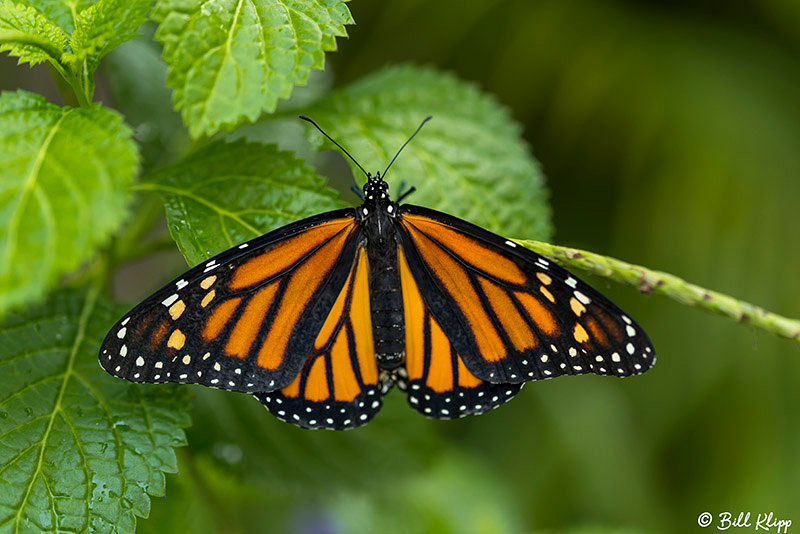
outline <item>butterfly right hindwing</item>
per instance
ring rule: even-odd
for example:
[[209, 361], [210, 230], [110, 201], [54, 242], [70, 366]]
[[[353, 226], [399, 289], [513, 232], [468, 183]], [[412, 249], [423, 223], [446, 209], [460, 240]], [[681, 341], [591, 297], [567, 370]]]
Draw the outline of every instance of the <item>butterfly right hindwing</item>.
[[398, 386], [407, 392], [409, 404], [424, 415], [433, 418], [445, 419], [483, 413], [509, 400], [520, 391], [522, 384], [496, 384], [478, 378], [469, 371], [438, 323], [431, 314], [420, 293], [401, 248], [398, 255], [405, 314], [406, 347], [404, 372], [398, 379]]

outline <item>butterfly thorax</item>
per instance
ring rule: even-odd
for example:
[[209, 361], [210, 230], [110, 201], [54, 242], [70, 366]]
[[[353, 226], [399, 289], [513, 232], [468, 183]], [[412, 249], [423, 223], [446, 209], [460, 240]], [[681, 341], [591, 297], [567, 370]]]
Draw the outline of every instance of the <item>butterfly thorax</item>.
[[358, 210], [360, 216], [368, 259], [370, 303], [376, 357], [381, 368], [387, 370], [395, 369], [402, 364], [404, 356], [405, 337], [402, 295], [398, 268], [397, 247], [397, 236], [394, 221], [397, 205], [390, 200], [388, 194], [388, 186], [377, 173], [376, 177], [370, 177], [364, 188], [365, 201]]

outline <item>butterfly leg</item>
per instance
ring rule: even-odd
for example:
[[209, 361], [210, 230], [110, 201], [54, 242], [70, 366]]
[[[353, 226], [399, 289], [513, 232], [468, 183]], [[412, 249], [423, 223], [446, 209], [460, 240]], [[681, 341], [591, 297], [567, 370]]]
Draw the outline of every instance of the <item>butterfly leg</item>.
[[405, 182], [403, 182], [400, 187], [399, 192], [400, 190], [400, 194], [396, 202], [398, 203], [411, 194], [416, 191], [416, 188], [413, 186], [403, 193], [403, 189], [405, 188]]
[[362, 203], [365, 199], [363, 192], [355, 185], [351, 185], [351, 190], [361, 199]]

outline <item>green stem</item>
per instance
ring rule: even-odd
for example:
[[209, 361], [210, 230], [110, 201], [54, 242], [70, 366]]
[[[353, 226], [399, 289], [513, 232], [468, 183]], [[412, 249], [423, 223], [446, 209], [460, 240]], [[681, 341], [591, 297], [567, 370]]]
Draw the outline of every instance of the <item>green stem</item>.
[[536, 241], [516, 240], [522, 245], [567, 266], [575, 267], [594, 274], [636, 287], [643, 293], [656, 293], [665, 295], [683, 304], [694, 306], [706, 311], [737, 321], [750, 324], [765, 331], [800, 342], [800, 320], [791, 319], [768, 311], [762, 308], [721, 293], [700, 287], [671, 274], [653, 270], [605, 256], [585, 251]]
[[59, 71], [60, 73], [71, 87], [74, 93], [80, 107], [89, 107], [91, 104], [92, 96], [88, 94], [84, 89], [84, 87], [77, 75], [71, 71], [73, 70], [68, 68]]

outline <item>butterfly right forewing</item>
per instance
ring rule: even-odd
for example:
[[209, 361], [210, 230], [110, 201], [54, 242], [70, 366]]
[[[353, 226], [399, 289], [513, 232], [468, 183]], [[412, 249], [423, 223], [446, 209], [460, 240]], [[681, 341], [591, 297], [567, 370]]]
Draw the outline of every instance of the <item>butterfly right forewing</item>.
[[554, 263], [514, 243], [460, 219], [426, 208], [403, 205], [398, 227], [400, 239], [409, 268], [429, 308], [470, 371], [479, 378], [496, 383], [517, 383], [569, 374], [597, 373], [623, 377], [644, 372], [654, 364], [655, 353], [643, 329], [609, 300], [587, 284]]

